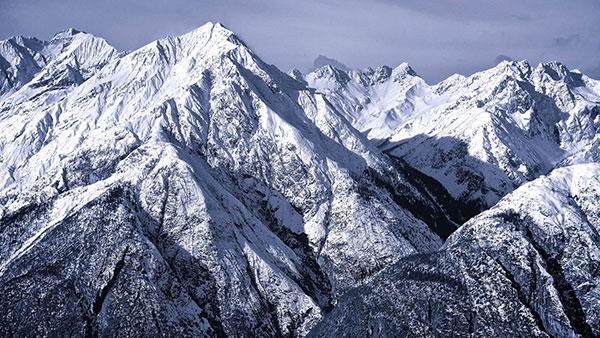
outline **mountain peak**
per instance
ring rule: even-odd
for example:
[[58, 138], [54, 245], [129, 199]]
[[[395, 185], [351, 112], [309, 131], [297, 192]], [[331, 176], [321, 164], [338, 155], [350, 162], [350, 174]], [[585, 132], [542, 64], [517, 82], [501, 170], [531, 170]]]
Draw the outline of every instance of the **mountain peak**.
[[544, 73], [551, 77], [553, 80], [558, 81], [562, 79], [569, 79], [571, 76], [571, 72], [565, 65], [560, 62], [556, 61], [552, 61], [548, 62], [540, 63], [537, 67], [535, 72]]
[[504, 60], [498, 63], [499, 64], [495, 67], [498, 68], [520, 68], [518, 69], [530, 67], [529, 61], [524, 59], [522, 60]]
[[19, 36], [13, 36], [5, 40], [0, 40], [0, 44], [11, 44], [15, 44], [19, 46], [23, 46], [32, 50], [33, 51], [38, 52], [43, 49], [44, 45], [46, 42], [38, 39], [34, 37], [17, 35]]
[[233, 31], [229, 29], [219, 22], [212, 22], [210, 21], [192, 30], [185, 35], [197, 35], [212, 34], [217, 33], [225, 37], [233, 36], [237, 35]]
[[393, 75], [406, 75], [417, 76], [417, 74], [408, 63], [404, 62], [403, 62], [395, 68], [392, 72]]
[[236, 46], [242, 46], [247, 47], [243, 40], [236, 35], [233, 31], [229, 29], [219, 22], [214, 23], [209, 21], [203, 25], [181, 36], [184, 39], [190, 41], [210, 41], [218, 43], [230, 43]]
[[521, 60], [517, 61], [513, 60], [502, 60], [497, 66], [492, 69], [496, 70], [498, 73], [505, 74], [510, 76], [527, 77], [531, 72], [531, 66], [527, 60]]
[[55, 34], [52, 39], [53, 40], [61, 39], [70, 38], [76, 35], [81, 33], [85, 33], [85, 32], [78, 30], [74, 28], [68, 28], [68, 29], [61, 31]]
[[314, 77], [319, 78], [332, 80], [339, 84], [344, 85], [350, 81], [350, 78], [347, 72], [339, 69], [331, 65], [328, 64], [316, 69], [311, 73]]
[[313, 63], [313, 67], [311, 71], [321, 68], [325, 66], [331, 66], [340, 70], [347, 72], [351, 70], [349, 67], [338, 61], [332, 58], [323, 55], [319, 55], [314, 61]]
[[307, 82], [304, 79], [304, 75], [301, 71], [296, 68], [293, 68], [288, 74], [288, 75], [296, 80], [301, 82], [303, 83]]

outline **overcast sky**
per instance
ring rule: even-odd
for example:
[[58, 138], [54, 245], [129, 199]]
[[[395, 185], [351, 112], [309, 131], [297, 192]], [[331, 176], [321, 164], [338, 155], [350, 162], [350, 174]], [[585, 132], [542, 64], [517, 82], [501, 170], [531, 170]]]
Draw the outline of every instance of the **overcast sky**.
[[163, 36], [182, 34], [208, 21], [221, 22], [236, 33], [268, 63], [273, 63], [285, 71], [295, 67], [304, 70], [310, 67], [315, 57], [321, 54], [334, 58], [354, 69], [385, 64], [393, 66], [405, 61], [430, 83], [436, 82], [454, 73], [468, 74], [490, 67], [502, 58], [527, 59], [533, 63], [552, 60], [563, 61], [569, 68], [578, 68], [595, 78], [600, 78], [600, 0], [409, 0], [405, 1], [383, 0], [204, 0], [172, 0], [168, 1], [152, 0], [0, 0], [0, 40], [15, 35], [29, 35], [47, 39], [58, 31], [72, 27], [103, 37], [120, 50], [132, 50]]

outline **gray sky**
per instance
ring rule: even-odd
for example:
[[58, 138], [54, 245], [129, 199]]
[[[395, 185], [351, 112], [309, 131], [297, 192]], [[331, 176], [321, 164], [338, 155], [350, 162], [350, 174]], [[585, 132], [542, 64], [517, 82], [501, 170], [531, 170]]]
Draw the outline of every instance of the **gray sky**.
[[430, 83], [436, 82], [454, 73], [469, 74], [494, 65], [496, 61], [504, 58], [527, 59], [531, 62], [559, 60], [571, 68], [578, 68], [595, 78], [600, 78], [600, 0], [407, 0], [403, 1], [385, 0], [204, 0], [164, 0], [0, 0], [0, 40], [15, 35], [29, 35], [48, 40], [57, 31], [72, 27], [103, 37], [120, 50], [134, 49], [163, 36], [182, 34], [208, 21], [219, 21], [235, 32], [266, 61], [286, 71], [293, 67], [306, 70], [318, 54], [326, 55], [350, 66], [360, 68], [385, 64], [393, 66], [405, 61]]

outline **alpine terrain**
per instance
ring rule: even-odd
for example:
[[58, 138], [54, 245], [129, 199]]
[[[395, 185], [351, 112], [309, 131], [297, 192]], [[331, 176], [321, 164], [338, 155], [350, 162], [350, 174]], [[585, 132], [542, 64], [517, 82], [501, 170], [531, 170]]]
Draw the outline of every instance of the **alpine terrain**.
[[600, 336], [600, 83], [555, 61], [533, 66], [524, 61], [504, 61], [496, 67], [467, 77], [456, 75], [430, 86], [408, 64], [355, 71], [332, 59], [319, 55], [314, 70], [303, 75], [298, 69], [287, 74], [261, 60], [238, 36], [219, 23], [208, 23], [184, 35], [160, 39], [136, 50], [121, 53], [100, 37], [69, 28], [48, 41], [19, 36], [0, 42], [0, 336], [211, 336], [225, 337], [488, 336], [591, 337]]

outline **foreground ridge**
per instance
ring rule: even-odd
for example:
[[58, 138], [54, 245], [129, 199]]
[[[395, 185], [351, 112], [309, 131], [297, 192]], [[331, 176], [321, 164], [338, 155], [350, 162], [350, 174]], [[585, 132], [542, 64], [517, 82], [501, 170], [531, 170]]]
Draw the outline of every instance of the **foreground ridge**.
[[549, 176], [540, 178], [521, 187], [500, 201], [497, 205], [468, 222], [455, 233], [438, 253], [414, 256], [403, 259], [365, 285], [346, 294], [323, 322], [319, 323], [309, 336], [361, 336], [366, 335], [399, 336], [413, 335], [424, 336], [510, 336], [517, 335], [541, 337], [554, 336], [570, 336], [593, 337], [600, 333], [597, 265], [600, 260], [598, 204], [600, 193], [600, 164], [581, 164], [555, 170]]

